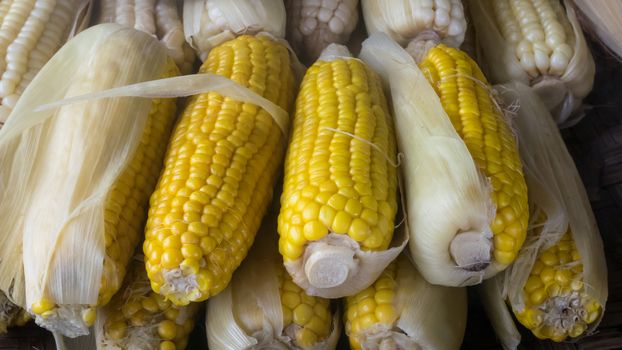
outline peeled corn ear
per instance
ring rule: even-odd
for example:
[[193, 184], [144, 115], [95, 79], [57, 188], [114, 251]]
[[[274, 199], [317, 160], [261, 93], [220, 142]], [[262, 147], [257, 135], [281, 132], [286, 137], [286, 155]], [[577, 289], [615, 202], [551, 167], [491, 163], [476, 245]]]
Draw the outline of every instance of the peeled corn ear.
[[289, 53], [285, 46], [264, 35], [252, 36], [245, 35], [226, 42], [211, 50], [200, 71], [226, 77], [282, 109], [283, 115], [279, 121], [263, 108], [215, 92], [203, 93], [191, 97], [172, 136], [165, 162], [165, 166], [151, 200], [143, 247], [146, 268], [154, 290], [179, 305], [205, 300], [223, 290], [228, 284], [234, 271], [246, 256], [270, 201], [279, 166], [282, 160], [289, 121], [287, 112], [293, 104], [294, 78]]
[[346, 298], [346, 330], [352, 349], [357, 350], [412, 349], [438, 349], [442, 350], [459, 349], [465, 332], [467, 306], [466, 289], [439, 286], [428, 283], [416, 270], [406, 255], [402, 255], [392, 263], [372, 285], [358, 293]]
[[358, 0], [288, 0], [285, 2], [287, 11], [287, 36], [295, 52], [305, 61], [312, 62], [317, 59], [325, 47], [332, 43], [343, 44], [347, 42], [358, 21]]
[[22, 326], [31, 319], [30, 318], [29, 314], [22, 308], [13, 303], [3, 292], [0, 292], [0, 334], [7, 332], [7, 328], [17, 326]]
[[185, 40], [181, 15], [183, 3], [175, 0], [99, 0], [98, 5], [98, 12], [94, 23], [117, 23], [143, 31], [159, 39], [167, 48], [170, 55], [175, 61], [182, 73], [186, 74], [191, 72], [195, 58], [195, 53]]
[[533, 87], [553, 115], [559, 126], [569, 126], [579, 121], [582, 114], [576, 111], [581, 105], [582, 99], [591, 91], [595, 72], [595, 65], [570, 1], [548, 0], [472, 0], [469, 4], [485, 67], [493, 83], [502, 83], [517, 81]]
[[404, 47], [408, 47], [408, 51], [416, 51], [422, 46], [436, 45], [440, 42], [452, 47], [459, 47], [464, 39], [467, 25], [461, 0], [362, 0], [363, 13], [367, 30], [370, 34], [382, 32], [388, 35]]
[[153, 292], [145, 272], [142, 260], [137, 259], [130, 264], [128, 274], [124, 282], [124, 286], [112, 299], [108, 305], [99, 310], [96, 324], [94, 329], [98, 350], [124, 350], [141, 349], [182, 350], [186, 348], [188, 341], [188, 336], [194, 327], [199, 304], [193, 303], [186, 306], [177, 307], [163, 297]]
[[285, 38], [286, 14], [283, 0], [185, 0], [183, 14], [184, 30], [187, 42], [197, 51], [201, 60], [205, 60], [210, 50], [218, 45], [239, 35], [252, 35], [262, 32], [268, 33], [278, 38]]
[[542, 101], [525, 85], [518, 83], [502, 85], [499, 90], [510, 92], [504, 95], [507, 103], [513, 103], [517, 96], [520, 106], [515, 120], [526, 170], [530, 194], [530, 200], [534, 213], [527, 243], [514, 264], [503, 274], [483, 285], [484, 300], [496, 330], [507, 350], [515, 348], [521, 340], [507, 308], [512, 310], [519, 322], [532, 331], [536, 337], [559, 342], [591, 333], [598, 325], [603, 314], [607, 297], [607, 273], [602, 242], [582, 182], [555, 124]]
[[452, 286], [462, 286], [476, 284], [504, 269], [513, 261], [525, 238], [528, 217], [527, 192], [517, 147], [510, 129], [492, 98], [485, 78], [475, 63], [464, 52], [441, 45], [430, 50], [418, 67], [410, 56], [385, 34], [373, 34], [363, 45], [360, 57], [380, 73], [390, 90], [395, 110], [400, 150], [404, 155], [403, 162], [408, 219], [410, 230], [410, 248], [415, 264], [423, 276], [431, 283]]
[[274, 215], [268, 215], [258, 235], [258, 240], [244, 263], [236, 273], [229, 287], [220, 294], [209, 300], [208, 305], [206, 324], [209, 348], [215, 350], [240, 350], [252, 348], [289, 349], [321, 349], [332, 350], [336, 348], [340, 330], [339, 315], [332, 306], [329, 300], [318, 297], [310, 296], [294, 283], [283, 267], [281, 260], [277, 253], [276, 228]]
[[334, 298], [350, 295], [370, 284], [399, 253], [405, 244], [404, 238], [391, 248], [397, 204], [396, 146], [392, 121], [378, 76], [364, 63], [351, 57], [345, 47], [332, 44], [327, 48], [318, 61], [309, 68], [303, 79], [297, 101], [290, 143], [286, 157], [284, 183], [279, 220], [279, 249], [284, 258], [285, 265], [295, 282], [312, 295]]
[[171, 99], [118, 98], [98, 99], [42, 110], [38, 106], [70, 96], [178, 74], [174, 63], [168, 59], [165, 48], [147, 34], [112, 24], [105, 24], [88, 29], [68, 42], [42, 69], [25, 91], [0, 134], [0, 210], [8, 216], [0, 223], [1, 241], [0, 260], [7, 263], [0, 264], [0, 288], [13, 291], [12, 299], [36, 316], [36, 322], [46, 328], [71, 337], [87, 333], [94, 320], [96, 306], [105, 304], [119, 288], [125, 274], [125, 267], [141, 237], [149, 197], [159, 174], [167, 140], [175, 119], [175, 101]]
[[88, 17], [85, 11], [91, 1], [85, 0], [7, 0], [0, 2], [0, 30], [2, 37], [0, 44], [0, 127], [6, 120], [10, 112], [15, 106], [19, 97], [36, 74], [73, 33], [81, 26], [81, 22]]

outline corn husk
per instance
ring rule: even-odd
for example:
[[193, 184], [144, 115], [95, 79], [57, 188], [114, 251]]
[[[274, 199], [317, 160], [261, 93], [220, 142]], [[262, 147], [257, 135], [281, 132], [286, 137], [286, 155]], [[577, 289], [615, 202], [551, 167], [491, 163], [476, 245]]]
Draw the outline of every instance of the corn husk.
[[16, 305], [10, 300], [6, 296], [3, 292], [0, 292], [0, 334], [6, 333], [9, 327], [18, 326], [23, 326], [30, 318], [27, 312], [23, 309]]
[[585, 30], [589, 33], [595, 34], [602, 43], [608, 48], [620, 59], [622, 59], [622, 2], [609, 0], [591, 0], [587, 1], [583, 0], [578, 1], [574, 0], [573, 5], [580, 10], [582, 16], [580, 17]]
[[[29, 309], [33, 302], [46, 298], [62, 306], [57, 315], [46, 320], [36, 318], [38, 323], [73, 336], [87, 331], [80, 317], [84, 305], [96, 305], [101, 284], [105, 252], [104, 233], [104, 204], [113, 183], [130, 160], [146, 122], [151, 103], [149, 99], [107, 99], [72, 105], [53, 110], [33, 111], [36, 106], [72, 95], [159, 77], [163, 73], [167, 57], [165, 49], [148, 35], [114, 25], [103, 25], [85, 31], [66, 44], [43, 68], [25, 91], [0, 133], [0, 159], [4, 165], [0, 171], [0, 210], [8, 216], [0, 225], [2, 246], [0, 272], [0, 286], [18, 305]], [[88, 79], [98, 72], [103, 76], [99, 79]], [[107, 66], [110, 62], [117, 64], [115, 71]], [[125, 52], [123, 56], [118, 55], [119, 48]], [[148, 58], [150, 65], [143, 64]]]
[[469, 7], [476, 30], [479, 50], [485, 61], [483, 65], [486, 72], [492, 83], [502, 83], [517, 81], [533, 87], [554, 117], [558, 125], [565, 127], [575, 125], [583, 116], [581, 109], [582, 99], [592, 90], [595, 71], [595, 64], [571, 4], [568, 0], [563, 1], [568, 19], [573, 29], [575, 40], [573, 55], [565, 72], [559, 76], [539, 76], [532, 79], [522, 67], [515, 53], [514, 47], [506, 42], [495, 22], [489, 0], [483, 1], [478, 0], [469, 2]]
[[324, 48], [332, 43], [345, 44], [358, 23], [358, 0], [285, 0], [287, 12], [287, 37], [297, 55], [307, 63], [312, 63], [318, 58]]
[[[144, 268], [144, 263], [141, 257], [136, 257], [131, 263], [124, 284], [124, 288], [115, 295], [109, 304], [99, 310], [97, 321], [94, 327], [94, 333], [96, 341], [96, 350], [141, 350], [159, 349], [161, 343], [165, 340], [157, 333], [160, 322], [168, 319], [166, 310], [147, 314], [143, 317], [134, 319], [123, 316], [127, 310], [123, 307], [132, 302], [142, 302], [147, 299], [156, 300], [158, 304], [166, 305], [170, 309], [175, 309], [172, 320], [178, 327], [178, 332], [183, 328], [183, 334], [178, 334], [174, 341], [178, 345], [187, 344], [188, 335], [194, 326], [197, 312], [201, 304], [191, 303], [185, 306], [177, 307], [151, 290], [150, 283]], [[122, 322], [126, 327], [123, 336], [119, 338], [112, 335], [110, 331], [114, 329], [116, 322]], [[181, 349], [185, 347], [177, 346]]]
[[455, 350], [459, 349], [465, 333], [467, 312], [467, 297], [466, 288], [457, 288], [434, 285], [427, 282], [415, 268], [407, 255], [403, 254], [399, 256], [395, 262], [396, 266], [394, 297], [393, 305], [398, 315], [396, 320], [390, 325], [378, 323], [356, 335], [348, 334], [352, 342], [354, 336], [363, 350], [406, 349]]
[[99, 0], [97, 11], [94, 17], [94, 24], [107, 23], [117, 23], [143, 31], [155, 37], [167, 47], [169, 54], [174, 60], [183, 74], [191, 73], [196, 54], [185, 40], [181, 15], [183, 3], [175, 0], [140, 0], [127, 2], [114, 0]]
[[[360, 57], [381, 75], [393, 100], [398, 147], [403, 154], [401, 169], [404, 178], [408, 225], [410, 229], [410, 249], [415, 265], [429, 283], [451, 286], [463, 286], [476, 284], [502, 270], [505, 266], [494, 261], [483, 270], [475, 271], [459, 267], [450, 254], [450, 245], [459, 232], [478, 232], [485, 238], [491, 236], [490, 225], [495, 214], [495, 208], [491, 198], [491, 187], [476, 165], [466, 145], [456, 131], [442, 106], [439, 98], [411, 56], [385, 34], [374, 34], [364, 42]], [[473, 248], [473, 254], [490, 249], [492, 243], [483, 240]]]
[[[521, 340], [511, 313], [510, 308], [516, 313], [522, 311], [525, 307], [523, 290], [539, 252], [556, 244], [569, 229], [580, 255], [583, 265], [583, 283], [588, 294], [599, 302], [604, 309], [608, 294], [607, 285], [607, 271], [603, 246], [589, 201], [579, 174], [559, 132], [545, 105], [530, 88], [519, 82], [496, 87], [507, 104], [512, 104], [518, 99], [519, 108], [514, 123], [518, 134], [521, 154], [524, 162], [529, 192], [530, 205], [534, 211], [546, 214], [546, 221], [542, 224], [532, 223], [525, 246], [521, 250], [514, 264], [503, 273], [484, 283], [481, 288], [484, 304], [497, 334], [501, 340], [505, 349], [516, 349]], [[588, 328], [587, 333], [591, 333], [600, 324], [600, 318]], [[532, 221], [541, 215], [534, 215]]]
[[388, 1], [383, 0], [361, 0], [367, 32], [371, 34], [379, 32], [386, 33], [403, 47], [409, 46], [416, 47], [423, 41], [431, 40], [436, 44], [440, 42], [452, 47], [459, 47], [464, 40], [466, 29], [466, 21], [462, 4], [459, 0], [437, 1], [403, 0]]
[[184, 4], [183, 13], [184, 31], [187, 41], [198, 53], [201, 60], [205, 60], [210, 50], [221, 43], [243, 34], [256, 34], [262, 32], [268, 33], [278, 38], [285, 38], [286, 15], [283, 1], [277, 0], [238, 0], [234, 1], [224, 0], [186, 0]]
[[[272, 349], [290, 349], [297, 350], [302, 348], [295, 342], [293, 334], [296, 330], [296, 325], [284, 325], [278, 275], [285, 272], [278, 251], [276, 228], [276, 214], [268, 214], [258, 234], [257, 239], [248, 257], [236, 272], [230, 285], [221, 293], [209, 299], [206, 318], [206, 328], [209, 348], [214, 350]], [[336, 348], [341, 328], [338, 312], [334, 312], [330, 336], [324, 339], [319, 339], [319, 343], [309, 349], [315, 350], [325, 349], [331, 350]]]

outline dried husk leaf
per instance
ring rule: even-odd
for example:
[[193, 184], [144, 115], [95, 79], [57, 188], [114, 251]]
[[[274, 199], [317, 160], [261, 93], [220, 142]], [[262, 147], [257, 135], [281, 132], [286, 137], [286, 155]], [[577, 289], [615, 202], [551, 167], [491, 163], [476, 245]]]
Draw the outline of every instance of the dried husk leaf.
[[[267, 215], [259, 232], [254, 246], [242, 265], [236, 272], [230, 284], [224, 291], [209, 299], [206, 317], [206, 328], [209, 348], [216, 350], [272, 349], [295, 350], [300, 349], [287, 333], [284, 325], [278, 275], [279, 269], [283, 269], [278, 251], [276, 224], [276, 213]], [[332, 321], [332, 329], [330, 335], [311, 349], [316, 350], [325, 349], [330, 350], [336, 348], [341, 327], [339, 319], [339, 312], [335, 312]]]
[[[496, 278], [485, 282], [480, 290], [486, 307], [496, 332], [506, 349], [515, 349], [520, 341], [520, 336], [510, 315], [509, 307], [516, 313], [525, 309], [523, 290], [538, 255], [542, 251], [556, 244], [569, 229], [580, 255], [583, 266], [583, 280], [587, 294], [596, 299], [604, 309], [608, 294], [607, 283], [607, 271], [602, 242], [590, 204], [582, 182], [574, 163], [556, 126], [545, 105], [529, 87], [521, 83], [510, 83], [495, 87], [506, 104], [510, 105], [518, 100], [519, 108], [514, 123], [518, 135], [521, 155], [524, 163], [529, 192], [530, 207], [536, 212], [546, 215], [546, 221], [541, 225], [534, 221], [542, 215], [533, 215], [527, 239], [514, 264]], [[600, 324], [600, 319], [590, 325], [587, 334], [591, 333]]]
[[254, 35], [261, 32], [265, 32], [281, 39], [285, 37], [286, 14], [283, 1], [267, 0], [186, 0], [184, 4], [183, 13], [184, 33], [187, 41], [197, 52], [202, 61], [206, 59], [210, 50], [221, 43], [232, 39], [239, 35], [246, 34]]
[[588, 1], [582, 0], [574, 0], [573, 3], [575, 7], [579, 9], [582, 14], [581, 19], [587, 32], [595, 34], [602, 43], [615, 53], [619, 59], [622, 59], [622, 2], [607, 0], [592, 0]]
[[[386, 35], [379, 33], [373, 35], [364, 42], [360, 57], [379, 73], [392, 97], [399, 150], [404, 155], [401, 168], [404, 176], [408, 226], [410, 227], [410, 251], [418, 270], [431, 283], [452, 286], [464, 286], [476, 284], [502, 270], [506, 266], [493, 262], [481, 271], [470, 271], [457, 265], [450, 255], [450, 244], [460, 231], [476, 232], [487, 239], [492, 236], [490, 225], [494, 216], [495, 208], [491, 198], [491, 187], [476, 165], [466, 145], [457, 133], [442, 106], [439, 98], [410, 55]], [[483, 244], [484, 250], [489, 247]]]
[[514, 80], [533, 87], [554, 117], [559, 126], [566, 127], [574, 125], [584, 116], [579, 109], [583, 99], [592, 89], [595, 72], [595, 63], [587, 45], [573, 8], [568, 0], [563, 1], [568, 19], [573, 29], [575, 40], [574, 53], [565, 72], [560, 76], [542, 76], [532, 79], [522, 67], [517, 58], [514, 47], [506, 42], [495, 23], [490, 5], [490, 1], [470, 0], [469, 5], [476, 31], [478, 48], [485, 61], [483, 65], [486, 72], [492, 83], [506, 83]]

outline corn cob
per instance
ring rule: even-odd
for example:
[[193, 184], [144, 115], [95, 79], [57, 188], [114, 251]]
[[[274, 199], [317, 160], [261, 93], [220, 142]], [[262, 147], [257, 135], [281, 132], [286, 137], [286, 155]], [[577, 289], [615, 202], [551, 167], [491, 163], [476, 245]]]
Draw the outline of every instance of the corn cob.
[[343, 56], [330, 61], [319, 60], [309, 68], [303, 80], [297, 102], [290, 145], [286, 157], [284, 183], [278, 227], [280, 235], [279, 248], [288, 269], [295, 281], [309, 293], [327, 297], [337, 297], [356, 292], [374, 280], [391, 259], [379, 263], [377, 272], [356, 272], [362, 264], [354, 261], [354, 254], [360, 259], [360, 252], [378, 252], [387, 250], [393, 238], [393, 223], [397, 208], [396, 191], [397, 181], [395, 165], [396, 149], [393, 127], [378, 77], [363, 62]]
[[378, 32], [384, 32], [404, 47], [420, 45], [422, 40], [434, 39], [452, 47], [459, 47], [464, 40], [466, 29], [466, 21], [461, 0], [362, 0], [363, 13], [367, 30], [371, 34]]
[[287, 0], [286, 4], [287, 14], [287, 27], [288, 39], [297, 55], [302, 59], [309, 62], [315, 61], [325, 47], [331, 43], [343, 44], [348, 40], [358, 21], [358, 0]]
[[[165, 162], [165, 167], [151, 200], [145, 240], [143, 247], [146, 258], [146, 268], [154, 290], [179, 305], [204, 300], [224, 289], [230, 281], [233, 272], [245, 257], [268, 205], [276, 175], [284, 150], [284, 135], [272, 117], [264, 110], [252, 104], [239, 102], [216, 93], [206, 93], [192, 97], [185, 109], [173, 135]], [[218, 46], [211, 51], [199, 72], [221, 75], [229, 78], [287, 110], [293, 102], [292, 92], [294, 81], [287, 49], [266, 36], [242, 36]]]
[[491, 79], [496, 83], [518, 81], [533, 86], [556, 117], [559, 124], [568, 125], [579, 119], [567, 119], [580, 105], [582, 99], [591, 91], [595, 71], [594, 62], [577, 21], [573, 10], [568, 0], [562, 3], [558, 0], [491, 0], [479, 1], [470, 2], [470, 8], [487, 68]]
[[117, 23], [143, 31], [157, 38], [168, 48], [170, 56], [174, 59], [183, 75], [191, 72], [195, 58], [195, 53], [185, 40], [181, 18], [181, 9], [182, 3], [174, 0], [100, 0], [98, 8], [99, 12], [94, 23]]
[[100, 311], [95, 330], [97, 349], [115, 349], [119, 350], [134, 349], [182, 350], [186, 348], [188, 341], [188, 336], [194, 327], [196, 314], [200, 304], [192, 303], [187, 306], [177, 307], [163, 297], [151, 291], [150, 284], [144, 269], [144, 263], [140, 261], [134, 261], [126, 278], [124, 288], [114, 296], [110, 303]]
[[441, 44], [422, 54], [423, 59], [418, 67], [411, 55], [385, 34], [376, 33], [364, 42], [360, 57], [380, 73], [386, 83], [390, 85], [396, 116], [399, 145], [404, 154], [405, 192], [411, 236], [409, 243], [414, 262], [424, 277], [431, 283], [449, 286], [462, 286], [476, 284], [506, 268], [514, 259], [524, 240], [528, 220], [527, 191], [515, 140], [499, 109], [491, 97], [486, 80], [475, 63], [463, 52]]
[[15, 106], [19, 97], [36, 74], [69, 37], [71, 30], [84, 3], [82, 0], [10, 0], [0, 2], [0, 126], [5, 122], [10, 112]]
[[0, 333], [6, 333], [8, 328], [16, 326], [22, 326], [26, 324], [30, 319], [29, 314], [23, 309], [13, 303], [4, 293], [0, 292]]
[[521, 142], [521, 154], [525, 162], [534, 222], [529, 232], [529, 242], [521, 252], [514, 265], [503, 274], [483, 285], [484, 302], [505, 348], [515, 348], [520, 341], [520, 336], [503, 300], [507, 301], [517, 320], [530, 330], [536, 337], [559, 342], [591, 333], [598, 325], [603, 314], [607, 297], [607, 274], [602, 244], [588, 199], [577, 171], [554, 122], [550, 117], [546, 107], [529, 87], [518, 82], [501, 87], [513, 92], [510, 96], [503, 96], [507, 104], [519, 97], [520, 103], [516, 125]]
[[[452, 288], [431, 285], [423, 279], [408, 260], [406, 256], [402, 255], [390, 265], [372, 285], [358, 293], [346, 298], [345, 306], [346, 331], [352, 350], [403, 349], [458, 349], [462, 341], [466, 324], [466, 288]], [[445, 328], [441, 335], [436, 327]]]
[[463, 139], [479, 168], [491, 181], [496, 214], [491, 226], [494, 244], [493, 256], [496, 262], [508, 266], [515, 258], [525, 239], [528, 218], [527, 189], [523, 175], [522, 166], [515, 140], [498, 107], [490, 96], [486, 79], [475, 62], [459, 50], [440, 45], [428, 52], [426, 58], [420, 63], [420, 67], [439, 96], [442, 104], [456, 130]]
[[[276, 216], [269, 214], [258, 234], [260, 238], [243, 264], [236, 273], [230, 285], [224, 292], [209, 300], [207, 316], [207, 329], [209, 348], [216, 350], [222, 349], [237, 350], [247, 349], [251, 346], [258, 348], [268, 347], [294, 349], [335, 349], [340, 329], [338, 314], [333, 309], [329, 300], [308, 295], [294, 282], [284, 268], [281, 259], [277, 254], [276, 229]], [[256, 269], [258, 263], [262, 265], [261, 272]]]
[[[95, 318], [95, 306], [105, 304], [119, 288], [125, 274], [125, 267], [139, 241], [149, 196], [155, 185], [165, 150], [165, 144], [175, 119], [175, 101], [171, 99], [151, 101], [139, 98], [105, 99], [63, 106], [56, 110], [34, 113], [31, 109], [48, 101], [143, 80], [179, 74], [173, 60], [167, 61], [165, 50], [154, 40], [146, 34], [114, 25], [102, 25], [90, 29], [69, 42], [40, 72], [27, 89], [0, 136], [0, 158], [6, 165], [0, 173], [0, 177], [11, 180], [18, 190], [1, 188], [2, 210], [10, 214], [16, 211], [22, 214], [2, 223], [2, 232], [11, 232], [23, 239], [23, 256], [23, 271], [16, 271], [13, 280], [2, 281], [17, 286], [25, 282], [25, 308], [35, 315], [37, 323], [49, 329], [72, 337], [87, 333]], [[148, 68], [138, 68], [147, 57], [153, 64]], [[54, 90], [49, 89], [50, 80], [58, 83]], [[3, 291], [13, 288], [2, 285]]]

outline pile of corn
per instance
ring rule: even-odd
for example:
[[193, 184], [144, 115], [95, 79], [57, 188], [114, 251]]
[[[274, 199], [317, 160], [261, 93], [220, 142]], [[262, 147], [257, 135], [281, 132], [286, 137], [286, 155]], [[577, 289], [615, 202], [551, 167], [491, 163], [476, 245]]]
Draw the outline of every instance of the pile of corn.
[[[202, 309], [210, 349], [336, 349], [342, 326], [352, 349], [459, 349], [466, 329], [466, 287], [476, 285], [504, 348], [515, 349], [520, 344], [519, 322], [537, 337], [560, 342], [592, 334], [602, 318], [607, 297], [606, 269], [600, 240], [582, 185], [553, 120], [567, 126], [580, 118], [581, 101], [592, 88], [593, 62], [568, 1], [546, 0], [468, 1], [468, 9], [459, 0], [238, 0], [151, 1], [17, 0], [0, 2], [0, 122], [6, 122], [0, 134], [0, 210], [7, 219], [0, 222], [0, 332], [30, 320], [56, 333], [59, 347], [68, 347], [63, 338], [94, 334], [84, 340], [91, 349], [185, 349]], [[470, 12], [483, 61], [481, 66], [461, 49]], [[358, 56], [360, 40], [349, 38], [362, 16], [369, 33]], [[510, 107], [515, 102], [498, 92], [518, 91], [518, 110]]]

